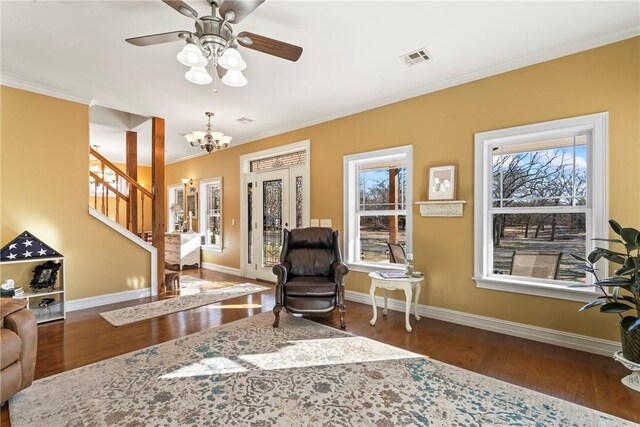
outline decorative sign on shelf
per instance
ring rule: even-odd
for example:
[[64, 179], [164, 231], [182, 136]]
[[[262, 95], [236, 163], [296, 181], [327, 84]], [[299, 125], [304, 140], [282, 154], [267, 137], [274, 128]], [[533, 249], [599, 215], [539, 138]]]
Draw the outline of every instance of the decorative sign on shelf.
[[460, 200], [454, 200], [452, 201], [430, 201], [416, 202], [419, 206], [421, 216], [428, 217], [459, 217], [463, 216], [463, 207], [466, 201]]
[[0, 250], [0, 262], [6, 262], [24, 260], [38, 260], [63, 257], [64, 256], [27, 231], [24, 231]]

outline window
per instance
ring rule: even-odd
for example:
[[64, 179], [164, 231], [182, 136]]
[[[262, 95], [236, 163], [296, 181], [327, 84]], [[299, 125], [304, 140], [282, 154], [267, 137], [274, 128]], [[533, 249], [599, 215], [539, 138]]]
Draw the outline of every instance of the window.
[[397, 264], [391, 264], [388, 242], [401, 244], [407, 252], [411, 252], [411, 230], [412, 146], [406, 146], [348, 156], [344, 157], [345, 197], [345, 257], [351, 268], [357, 271], [373, 271], [382, 267], [386, 268], [401, 267]]
[[169, 232], [176, 231], [180, 231], [182, 227], [184, 218], [184, 186], [181, 184], [168, 186], [168, 201], [167, 205], [168, 209], [168, 219], [167, 224]]
[[475, 278], [478, 287], [510, 291], [573, 300], [589, 300], [594, 293], [592, 288], [570, 288], [575, 283], [591, 283], [592, 278], [580, 269], [582, 263], [573, 258], [571, 254], [585, 256], [593, 247], [592, 237], [606, 235], [606, 175], [607, 113], [602, 113], [519, 127], [476, 134], [475, 221]]
[[222, 177], [200, 180], [200, 209], [201, 207], [199, 228], [202, 238], [203, 249], [208, 250], [222, 251], [223, 247], [222, 242]]

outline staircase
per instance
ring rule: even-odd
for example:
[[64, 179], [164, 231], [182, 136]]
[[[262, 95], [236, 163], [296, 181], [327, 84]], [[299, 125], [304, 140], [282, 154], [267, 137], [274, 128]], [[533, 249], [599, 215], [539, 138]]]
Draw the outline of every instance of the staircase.
[[124, 171], [93, 148], [89, 148], [90, 161], [89, 178], [90, 189], [89, 206], [89, 213], [96, 218], [151, 253], [151, 295], [163, 294], [165, 290], [164, 259], [165, 208], [164, 185], [164, 119], [152, 117], [152, 191], [148, 190], [137, 181], [137, 163], [136, 132], [127, 131], [127, 172]]

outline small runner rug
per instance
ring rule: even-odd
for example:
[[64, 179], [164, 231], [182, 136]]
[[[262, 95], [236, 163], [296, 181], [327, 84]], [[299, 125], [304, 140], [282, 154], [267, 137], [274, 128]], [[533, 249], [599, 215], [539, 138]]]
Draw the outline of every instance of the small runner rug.
[[279, 328], [272, 328], [273, 314], [265, 313], [36, 381], [11, 399], [9, 405], [12, 426], [299, 426], [586, 426], [629, 426], [633, 423], [575, 404], [433, 360], [417, 354], [282, 313]]
[[194, 288], [195, 293], [186, 295], [182, 295], [172, 298], [100, 313], [103, 318], [112, 325], [117, 327], [144, 320], [169, 314], [202, 306], [236, 297], [247, 295], [270, 289], [269, 287], [247, 283], [221, 282], [208, 282], [199, 288]]

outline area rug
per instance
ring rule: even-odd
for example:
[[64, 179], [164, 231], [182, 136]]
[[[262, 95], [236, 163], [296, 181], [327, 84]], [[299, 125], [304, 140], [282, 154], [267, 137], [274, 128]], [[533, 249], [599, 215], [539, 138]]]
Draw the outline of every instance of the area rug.
[[631, 426], [630, 422], [565, 401], [468, 371], [397, 348], [282, 313], [279, 328], [272, 328], [273, 314], [264, 313], [211, 329], [36, 381], [10, 400], [11, 423], [15, 427], [38, 426], [286, 426], [400, 426], [404, 425], [433, 426], [489, 426], [508, 425], [531, 426]]
[[[248, 295], [270, 289], [269, 287], [248, 283], [237, 283], [230, 286], [228, 285], [219, 289], [206, 289], [202, 287], [193, 294], [185, 295], [153, 302], [100, 313], [103, 318], [112, 325], [117, 327], [173, 313], [198, 307], [240, 296]], [[222, 282], [227, 284], [230, 282]]]

